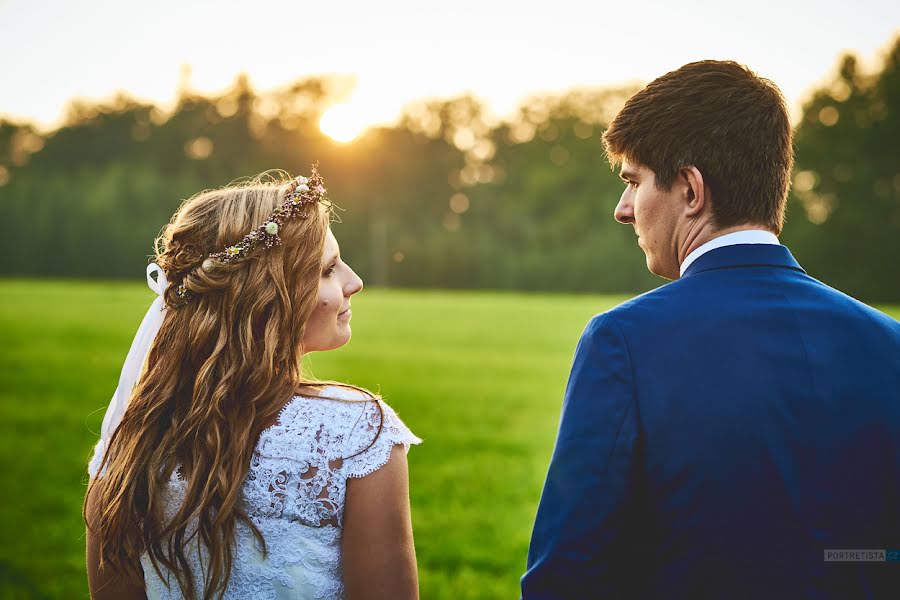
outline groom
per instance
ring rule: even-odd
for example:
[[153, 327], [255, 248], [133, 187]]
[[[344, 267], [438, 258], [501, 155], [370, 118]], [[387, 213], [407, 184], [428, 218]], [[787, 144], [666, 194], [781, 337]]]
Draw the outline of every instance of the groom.
[[[651, 272], [674, 281], [593, 318], [579, 342], [565, 396], [557, 439], [535, 522], [522, 589], [524, 600], [568, 598], [900, 598], [900, 562], [889, 562], [894, 554], [848, 552], [900, 548], [900, 323], [808, 276], [779, 239], [793, 162], [791, 127], [782, 95], [773, 83], [732, 62], [706, 61], [688, 64], [657, 79], [631, 98], [604, 134], [605, 148], [626, 186], [614, 215], [619, 222], [632, 225]], [[888, 562], [853, 562], [874, 557]]]

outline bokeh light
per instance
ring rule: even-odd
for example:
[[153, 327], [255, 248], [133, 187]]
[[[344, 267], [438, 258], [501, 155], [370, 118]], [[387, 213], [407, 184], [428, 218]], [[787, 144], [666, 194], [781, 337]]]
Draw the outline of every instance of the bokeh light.
[[326, 111], [322, 116], [319, 123], [320, 131], [332, 139], [341, 143], [349, 143], [361, 135], [368, 125], [367, 119], [359, 109], [349, 104], [337, 104]]

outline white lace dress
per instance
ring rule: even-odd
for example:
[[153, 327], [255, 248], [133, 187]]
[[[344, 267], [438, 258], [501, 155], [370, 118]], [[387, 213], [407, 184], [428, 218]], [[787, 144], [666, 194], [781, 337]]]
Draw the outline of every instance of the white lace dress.
[[[266, 557], [248, 526], [238, 524], [234, 550], [234, 567], [224, 598], [238, 600], [337, 599], [344, 598], [340, 547], [347, 478], [367, 476], [387, 463], [394, 444], [406, 448], [421, 441], [403, 423], [390, 407], [380, 401], [384, 416], [382, 432], [372, 445], [382, 417], [374, 401], [340, 401], [295, 396], [283, 409], [276, 424], [261, 433], [243, 489], [244, 507], [249, 517], [262, 533], [267, 545]], [[145, 554], [142, 559], [147, 596], [150, 600], [182, 598], [175, 576], [164, 571], [161, 579]], [[176, 472], [171, 481], [166, 506], [169, 516], [173, 515], [185, 490], [185, 483]], [[198, 592], [203, 590], [203, 557], [195, 545], [185, 553], [190, 561]], [[329, 386], [322, 395], [358, 400], [357, 391]], [[95, 476], [100, 457], [95, 456], [89, 467], [90, 476]]]

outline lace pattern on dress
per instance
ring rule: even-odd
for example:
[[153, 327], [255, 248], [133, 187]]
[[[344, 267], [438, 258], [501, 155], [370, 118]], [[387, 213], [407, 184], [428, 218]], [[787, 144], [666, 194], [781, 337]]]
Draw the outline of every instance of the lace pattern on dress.
[[[382, 429], [376, 440], [382, 413], [374, 401], [361, 401], [355, 390], [328, 387], [324, 393], [348, 401], [295, 397], [284, 406], [276, 424], [263, 431], [257, 444], [243, 488], [244, 509], [266, 540], [266, 555], [248, 527], [238, 523], [235, 544], [235, 563], [224, 599], [269, 600], [287, 598], [343, 599], [340, 546], [347, 478], [366, 476], [388, 463], [393, 445], [402, 444], [407, 452], [410, 445], [422, 442], [403, 423], [390, 407], [379, 401], [384, 417]], [[146, 555], [142, 559], [148, 598], [181, 598], [175, 577], [163, 572], [170, 585], [159, 578]], [[183, 498], [185, 482], [174, 472], [166, 501], [167, 515], [172, 516]], [[203, 588], [203, 554], [193, 547], [186, 554], [190, 560], [198, 590]]]

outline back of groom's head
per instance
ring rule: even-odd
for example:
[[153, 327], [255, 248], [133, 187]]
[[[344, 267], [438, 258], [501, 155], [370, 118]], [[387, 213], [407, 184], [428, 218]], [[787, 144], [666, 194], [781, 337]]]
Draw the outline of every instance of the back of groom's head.
[[623, 160], [645, 165], [655, 173], [657, 188], [668, 190], [682, 167], [695, 166], [712, 193], [712, 210], [715, 224], [721, 228], [750, 223], [763, 225], [780, 234], [793, 163], [792, 132], [783, 96], [775, 84], [733, 61], [702, 61], [685, 65], [656, 79], [629, 99], [603, 135], [604, 147], [613, 166]]

